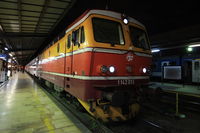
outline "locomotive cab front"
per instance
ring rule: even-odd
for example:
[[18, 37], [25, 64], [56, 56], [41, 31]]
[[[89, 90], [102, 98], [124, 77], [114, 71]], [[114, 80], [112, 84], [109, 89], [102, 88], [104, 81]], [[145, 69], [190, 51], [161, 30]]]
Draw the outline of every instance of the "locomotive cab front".
[[90, 15], [89, 19], [90, 21], [90, 33], [87, 39], [88, 43], [88, 47], [92, 47], [93, 48], [91, 56], [90, 75], [91, 79], [87, 80], [88, 93], [89, 93], [87, 100], [88, 104], [83, 100], [79, 99], [82, 104], [92, 115], [105, 121], [112, 120], [114, 121], [125, 120], [132, 118], [136, 115], [139, 110], [139, 106], [138, 102], [139, 97], [138, 93], [141, 86], [146, 84], [149, 82], [149, 78], [151, 59], [151, 55], [149, 43], [145, 28], [143, 25], [134, 19], [129, 17], [125, 18], [121, 14], [113, 12], [100, 10], [98, 13]]
[[105, 10], [88, 10], [66, 29], [66, 34], [48, 47], [35, 59], [26, 67], [31, 74], [36, 76], [58, 92], [66, 92], [69, 98], [73, 97], [78, 100], [87, 111], [96, 118], [106, 121], [110, 120], [115, 121], [127, 120], [132, 118], [139, 112], [139, 103], [140, 95], [139, 91], [141, 87], [149, 82], [150, 67], [151, 61], [151, 56], [149, 43], [145, 28], [141, 23], [134, 19], [123, 15], [123, 14]]

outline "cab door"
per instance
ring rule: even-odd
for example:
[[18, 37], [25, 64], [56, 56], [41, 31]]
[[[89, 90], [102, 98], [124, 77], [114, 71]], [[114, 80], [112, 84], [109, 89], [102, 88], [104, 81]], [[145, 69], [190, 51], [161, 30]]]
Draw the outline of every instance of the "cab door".
[[65, 73], [66, 74], [65, 87], [69, 92], [76, 91], [71, 88], [78, 88], [77, 85], [77, 84], [74, 79], [76, 79], [76, 76], [81, 75], [82, 75], [83, 64], [85, 64], [83, 57], [81, 54], [81, 46], [84, 41], [85, 41], [85, 37], [82, 36], [84, 36], [82, 31], [85, 30], [81, 27], [77, 27], [79, 28], [74, 29], [71, 34], [69, 34], [67, 38], [66, 48]]
[[65, 68], [64, 67], [65, 71], [65, 76], [66, 74], [65, 79], [65, 87], [66, 89], [70, 88], [70, 75], [72, 75], [72, 68], [73, 52], [73, 47], [71, 39], [72, 39], [72, 35], [70, 32], [67, 36], [65, 46], [65, 60], [64, 64]]
[[78, 76], [83, 75], [81, 76], [85, 75], [85, 72], [84, 71], [85, 67], [84, 66], [86, 62], [85, 57], [84, 50], [82, 48], [84, 47], [82, 47], [85, 40], [84, 31], [83, 25], [82, 27], [80, 27], [73, 31], [72, 35], [72, 39], [73, 47], [72, 45], [73, 49], [72, 47], [73, 50], [72, 55], [73, 53], [72, 60], [72, 75], [75, 76], [80, 75]]

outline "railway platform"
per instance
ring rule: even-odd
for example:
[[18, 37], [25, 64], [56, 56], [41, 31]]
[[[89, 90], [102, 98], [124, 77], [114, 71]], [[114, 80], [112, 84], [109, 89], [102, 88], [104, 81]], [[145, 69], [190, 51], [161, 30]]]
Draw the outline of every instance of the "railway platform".
[[200, 86], [196, 85], [192, 85], [176, 84], [170, 83], [154, 82], [149, 83], [151, 84], [150, 87], [155, 89], [159, 87], [160, 88], [164, 91], [166, 92], [173, 93], [178, 93], [182, 95], [193, 96], [191, 97], [196, 97], [200, 98]]
[[187, 96], [193, 98], [199, 99], [200, 97], [200, 86], [198, 85], [192, 85], [176, 84], [171, 83], [155, 82], [151, 82], [149, 87], [153, 89], [157, 89], [159, 88], [164, 92], [171, 94], [175, 94], [175, 100], [176, 98], [175, 104], [176, 106], [175, 111], [176, 109], [175, 116], [182, 117], [184, 118], [185, 116], [184, 114], [180, 114], [179, 111], [179, 102], [180, 98], [178, 97], [183, 96]]
[[1, 86], [0, 91], [0, 133], [14, 133], [12, 132], [19, 133], [77, 133], [81, 132], [88, 133], [90, 132], [87, 127], [86, 127], [77, 119], [69, 112], [64, 114], [50, 98], [46, 94], [34, 81], [28, 74], [24, 73], [18, 72], [11, 77], [5, 84]]

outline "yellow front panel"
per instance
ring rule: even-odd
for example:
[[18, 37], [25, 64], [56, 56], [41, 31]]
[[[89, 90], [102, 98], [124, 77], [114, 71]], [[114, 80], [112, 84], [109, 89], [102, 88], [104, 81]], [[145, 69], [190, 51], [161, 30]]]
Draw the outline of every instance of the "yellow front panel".
[[[140, 48], [134, 47], [134, 46], [131, 41], [129, 31], [129, 27], [127, 26], [131, 25], [141, 29], [145, 30], [144, 28], [138, 25], [133, 23], [128, 23], [130, 24], [126, 25], [122, 22], [123, 21], [115, 18], [112, 18], [107, 16], [99, 15], [90, 15], [88, 19], [84, 26], [86, 26], [87, 30], [85, 31], [87, 38], [86, 36], [87, 40], [87, 47], [98, 47], [109, 48], [116, 49], [127, 50], [131, 50], [139, 52], [147, 53], [149, 54], [151, 53], [150, 50], [144, 50]], [[95, 17], [96, 17], [110, 20], [118, 22], [121, 24], [123, 33], [124, 35], [124, 40], [125, 44], [123, 45], [119, 45], [111, 46], [111, 44], [107, 43], [96, 42], [94, 39], [93, 29], [92, 22], [92, 18]], [[84, 45], [83, 47], [85, 47]]]

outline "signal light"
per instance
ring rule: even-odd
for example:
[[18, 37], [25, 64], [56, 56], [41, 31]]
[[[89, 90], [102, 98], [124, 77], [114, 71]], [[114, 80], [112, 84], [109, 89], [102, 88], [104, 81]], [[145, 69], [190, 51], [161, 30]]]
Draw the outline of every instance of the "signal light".
[[108, 70], [108, 69], [104, 64], [103, 67], [102, 65], [100, 69], [102, 73], [106, 73]]
[[146, 67], [145, 69], [144, 67], [142, 70], [143, 73], [146, 73], [147, 71]]
[[128, 19], [126, 18], [123, 19], [124, 24], [128, 24]]
[[115, 71], [115, 67], [114, 66], [110, 66], [109, 68], [109, 72], [112, 73], [116, 72]]

